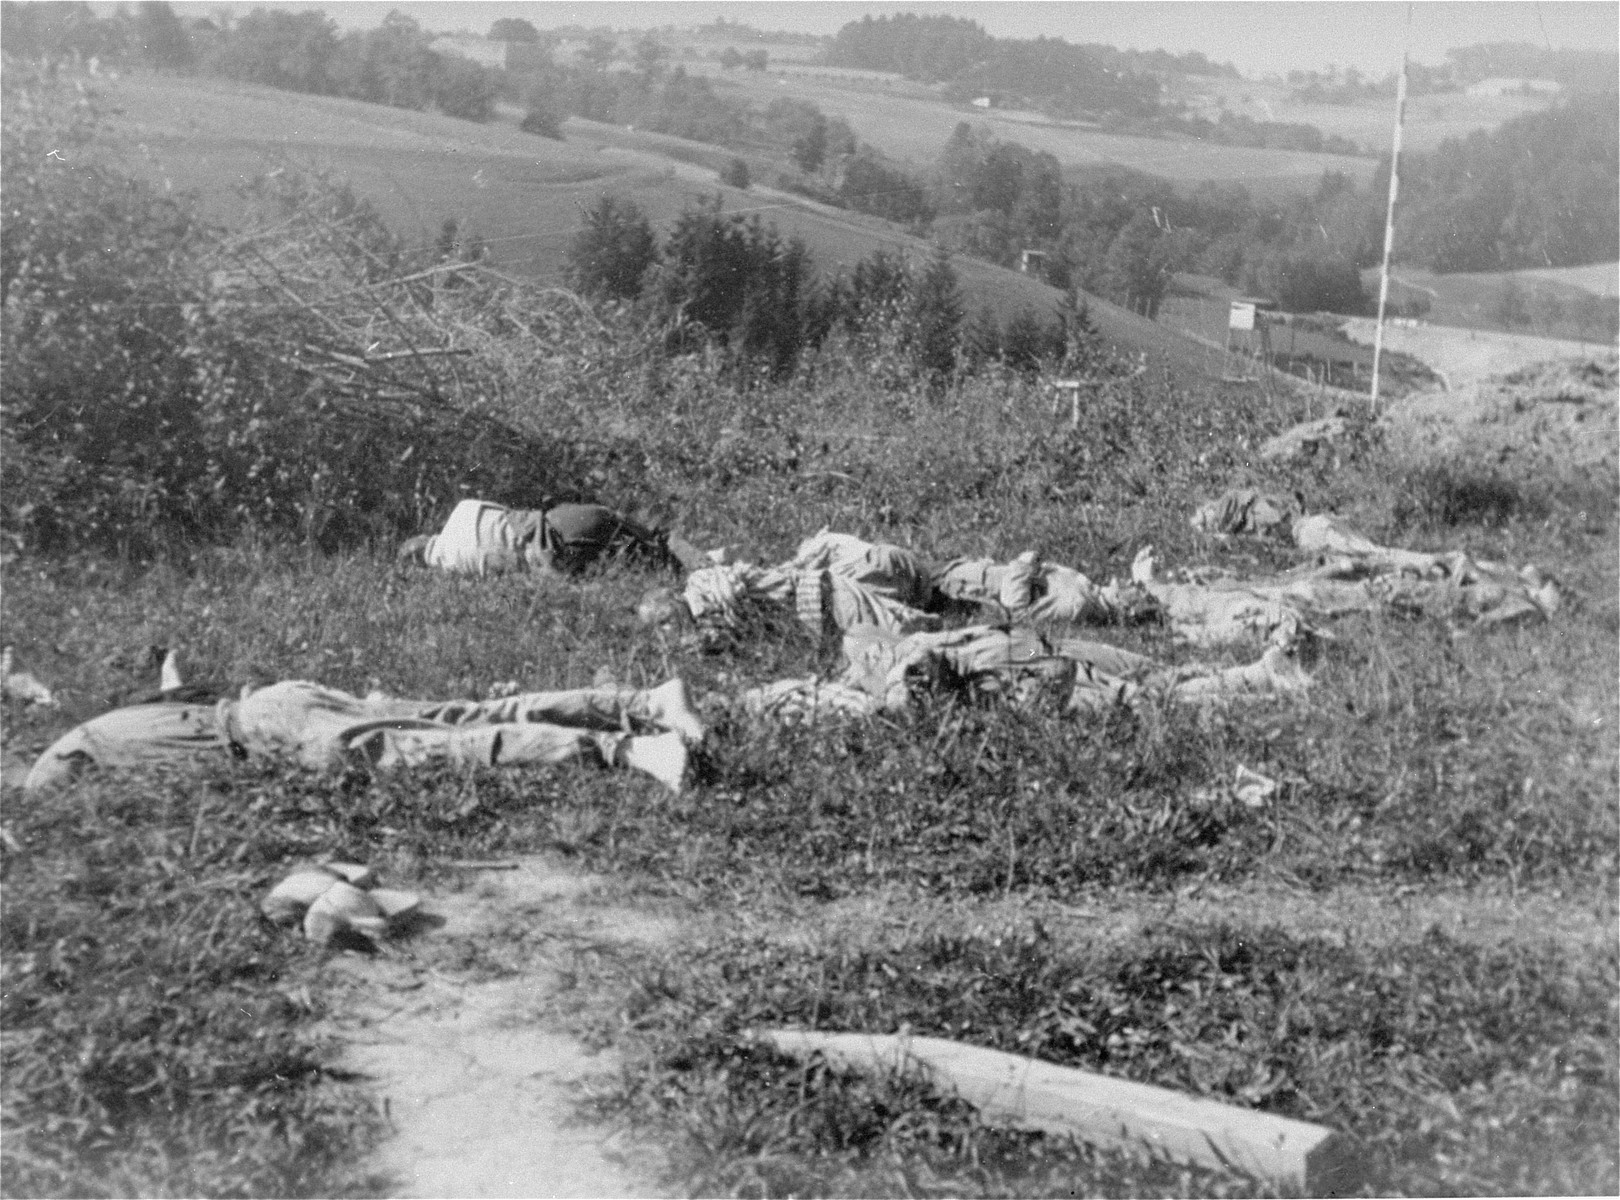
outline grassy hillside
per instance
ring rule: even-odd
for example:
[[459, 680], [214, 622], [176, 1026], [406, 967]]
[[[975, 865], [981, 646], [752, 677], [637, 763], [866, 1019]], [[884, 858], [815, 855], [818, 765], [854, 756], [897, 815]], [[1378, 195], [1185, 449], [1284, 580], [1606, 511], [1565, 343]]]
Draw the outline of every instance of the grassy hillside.
[[[444, 220], [456, 219], [464, 234], [482, 237], [495, 264], [515, 274], [549, 283], [560, 283], [567, 245], [581, 224], [581, 211], [606, 191], [632, 200], [659, 226], [693, 203], [723, 193], [727, 212], [756, 212], [787, 234], [803, 238], [818, 269], [830, 271], [883, 249], [926, 258], [930, 246], [876, 218], [815, 204], [762, 186], [743, 191], [720, 185], [716, 173], [732, 154], [701, 143], [570, 118], [564, 143], [525, 134], [506, 121], [482, 126], [429, 114], [206, 79], [131, 74], [106, 85], [108, 99], [121, 110], [107, 139], [128, 169], [201, 193], [209, 214], [228, 223], [240, 210], [232, 189], [282, 158], [339, 175], [376, 204], [393, 229], [430, 245]], [[1033, 278], [963, 257], [955, 262], [969, 310], [985, 305], [1003, 316], [1027, 307], [1046, 316], [1056, 311], [1061, 294]], [[1090, 309], [1102, 334], [1121, 347], [1180, 373], [1203, 370], [1200, 349], [1175, 334], [1094, 297]]]

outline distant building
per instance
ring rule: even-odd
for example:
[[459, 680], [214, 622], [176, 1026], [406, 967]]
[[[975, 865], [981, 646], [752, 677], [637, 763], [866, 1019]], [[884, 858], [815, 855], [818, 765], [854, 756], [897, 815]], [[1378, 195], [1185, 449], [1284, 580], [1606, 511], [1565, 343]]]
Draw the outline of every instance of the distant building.
[[483, 66], [503, 70], [507, 70], [511, 43], [504, 41], [496, 41], [480, 37], [461, 35], [445, 35], [434, 39], [430, 44], [430, 49], [437, 53], [468, 59]]
[[975, 107], [986, 109], [992, 107], [992, 99], [988, 96], [972, 99], [971, 104]]
[[1467, 87], [1466, 94], [1471, 97], [1492, 97], [1508, 95], [1559, 95], [1563, 89], [1560, 83], [1551, 80], [1516, 77], [1493, 77], [1482, 80]]

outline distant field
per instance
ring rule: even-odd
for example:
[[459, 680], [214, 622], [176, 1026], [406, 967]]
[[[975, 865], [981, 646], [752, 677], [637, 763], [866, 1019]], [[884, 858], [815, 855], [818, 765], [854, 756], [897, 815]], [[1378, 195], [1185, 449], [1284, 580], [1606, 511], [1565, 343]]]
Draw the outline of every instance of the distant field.
[[1518, 276], [1556, 283], [1563, 283], [1598, 296], [1607, 297], [1620, 296], [1620, 263], [1602, 263], [1577, 267], [1533, 269], [1516, 272]]
[[[1200, 115], [1216, 120], [1223, 104], [1231, 112], [1257, 120], [1312, 124], [1325, 134], [1342, 136], [1381, 153], [1392, 141], [1394, 101], [1358, 105], [1301, 104], [1289, 98], [1289, 86], [1248, 80], [1187, 78], [1172, 85], [1172, 94]], [[1448, 138], [1465, 137], [1476, 130], [1493, 129], [1511, 118], [1547, 107], [1546, 98], [1521, 96], [1471, 97], [1459, 94], [1413, 96], [1408, 102], [1402, 145], [1409, 150], [1430, 151]]]
[[[403, 236], [429, 244], [446, 218], [486, 240], [493, 263], [516, 274], [560, 283], [568, 243], [581, 224], [581, 211], [605, 191], [636, 201], [656, 226], [664, 226], [690, 204], [721, 194], [728, 212], [757, 212], [785, 234], [803, 238], [819, 270], [830, 271], [884, 248], [924, 258], [931, 248], [880, 220], [819, 205], [763, 187], [745, 191], [721, 186], [714, 172], [732, 156], [722, 148], [575, 119], [567, 121], [565, 143], [532, 136], [503, 121], [482, 125], [341, 99], [299, 95], [221, 81], [130, 75], [107, 84], [108, 99], [123, 110], [111, 127], [118, 157], [127, 166], [204, 196], [209, 213], [227, 224], [242, 211], [233, 189], [281, 160], [332, 172], [348, 180]], [[988, 307], [1002, 316], [1026, 307], [1047, 315], [1055, 312], [1061, 294], [1030, 277], [970, 258], [955, 259], [968, 308]], [[1187, 339], [1098, 299], [1090, 300], [1092, 317], [1103, 334], [1129, 351], [1144, 351], [1178, 372], [1205, 373], [1202, 351]]]
[[[1390, 298], [1397, 305], [1423, 294], [1431, 305], [1424, 319], [1435, 324], [1605, 343], [1612, 339], [1610, 320], [1617, 288], [1615, 264], [1596, 264], [1588, 266], [1501, 272], [1438, 274], [1413, 267], [1392, 268]], [[1509, 329], [1498, 316], [1509, 279], [1520, 289], [1530, 318], [1528, 327]], [[1378, 287], [1378, 269], [1363, 271], [1363, 285], [1374, 295]], [[1592, 302], [1594, 297], [1609, 297], [1607, 306]]]
[[1011, 114], [902, 94], [886, 92], [880, 105], [871, 96], [809, 71], [748, 76], [742, 71], [718, 82], [760, 104], [782, 95], [814, 103], [830, 116], [843, 117], [861, 138], [890, 156], [919, 165], [933, 163], [958, 122], [967, 121], [987, 128], [997, 136], [1053, 155], [1067, 168], [1092, 168], [1103, 165], [1123, 165], [1188, 185], [1205, 179], [1241, 183], [1256, 191], [1313, 187], [1325, 170], [1343, 171], [1364, 185], [1374, 169], [1374, 160], [1333, 155], [1250, 149], [1197, 142], [1116, 135], [1054, 123], [1034, 124], [1027, 113]]
[[[1449, 389], [1460, 389], [1489, 376], [1508, 373], [1537, 362], [1562, 359], [1583, 359], [1592, 353], [1591, 343], [1513, 334], [1497, 331], [1426, 324], [1414, 327], [1385, 326], [1384, 349], [1411, 355], [1443, 376]], [[1348, 337], [1371, 346], [1376, 322], [1370, 318], [1355, 318], [1345, 323], [1344, 329]]]

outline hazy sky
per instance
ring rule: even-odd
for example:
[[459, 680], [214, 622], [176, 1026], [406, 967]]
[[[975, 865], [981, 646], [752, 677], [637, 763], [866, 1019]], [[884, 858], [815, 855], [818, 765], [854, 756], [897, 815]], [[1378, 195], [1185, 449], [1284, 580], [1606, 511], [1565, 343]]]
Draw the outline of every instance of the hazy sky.
[[[1321, 67], [1330, 62], [1381, 75], [1399, 68], [1409, 6], [1401, 0], [1112, 0], [1075, 3], [1064, 0], [976, 0], [972, 2], [867, 3], [856, 0], [810, 3], [799, 0], [624, 0], [349, 0], [277, 3], [276, 7], [320, 7], [345, 27], [374, 27], [391, 8], [405, 11], [428, 29], [485, 31], [497, 16], [521, 16], [541, 28], [573, 24], [627, 29], [708, 23], [720, 16], [764, 29], [830, 34], [851, 19], [894, 12], [943, 13], [975, 19], [993, 35], [1020, 38], [1048, 36], [1141, 49], [1198, 50], [1217, 62], [1231, 61], [1251, 76]], [[1415, 60], [1439, 64], [1448, 48], [1495, 41], [1613, 50], [1620, 39], [1620, 6], [1612, 2], [1431, 2], [1412, 4], [1411, 49]], [[226, 5], [199, 0], [180, 6], [204, 11]], [[228, 6], [242, 12], [256, 5], [249, 0], [237, 0]]]

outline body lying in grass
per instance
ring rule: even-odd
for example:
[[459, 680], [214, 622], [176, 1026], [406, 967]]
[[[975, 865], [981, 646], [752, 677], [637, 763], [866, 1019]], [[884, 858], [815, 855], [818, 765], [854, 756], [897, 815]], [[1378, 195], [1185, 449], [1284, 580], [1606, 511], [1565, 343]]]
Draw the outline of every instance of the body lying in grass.
[[910, 550], [824, 529], [803, 542], [792, 559], [772, 568], [744, 562], [710, 563], [691, 573], [679, 599], [661, 594], [644, 600], [643, 616], [650, 620], [668, 619], [678, 606], [701, 626], [735, 627], [749, 605], [792, 607], [800, 620], [817, 634], [836, 634], [871, 625], [901, 635], [940, 629], [942, 612], [951, 607], [975, 606], [1015, 621], [1051, 620], [1073, 623], [1111, 623], [1153, 616], [1155, 608], [1152, 598], [1132, 584], [1097, 586], [1077, 570], [1044, 562], [1032, 550], [1005, 564], [991, 559], [957, 559], [932, 567]]
[[[704, 727], [690, 706], [683, 682], [677, 678], [651, 690], [600, 688], [528, 693], [484, 702], [407, 700], [375, 695], [362, 698], [306, 681], [286, 681], [213, 703], [153, 702], [118, 708], [71, 729], [38, 758], [24, 785], [29, 794], [66, 783], [87, 767], [126, 768], [225, 752], [281, 758], [326, 771], [360, 764], [380, 769], [409, 768], [435, 762], [491, 766], [530, 766], [582, 761], [642, 770], [678, 792], [685, 772], [688, 746], [703, 739]], [[624, 732], [633, 728], [658, 731], [642, 734]]]
[[1132, 576], [1158, 601], [1177, 636], [1195, 645], [1225, 644], [1253, 637], [1286, 637], [1346, 613], [1384, 611], [1442, 620], [1457, 626], [1484, 626], [1551, 616], [1561, 603], [1556, 586], [1531, 566], [1517, 572], [1505, 565], [1474, 560], [1463, 553], [1431, 554], [1379, 546], [1331, 515], [1293, 516], [1286, 500], [1237, 489], [1200, 508], [1192, 521], [1197, 528], [1216, 534], [1285, 530], [1299, 549], [1313, 556], [1311, 562], [1286, 573], [1259, 579], [1239, 579], [1219, 574], [1178, 581], [1156, 580], [1150, 548], [1139, 554]]
[[1199, 666], [1164, 668], [1146, 657], [1103, 644], [1077, 639], [1049, 640], [1029, 628], [985, 625], [903, 635], [871, 625], [851, 629], [844, 637], [846, 668], [838, 680], [787, 679], [745, 693], [744, 706], [753, 713], [788, 718], [806, 718], [836, 714], [862, 716], [903, 709], [919, 689], [948, 685], [1006, 695], [1022, 703], [1039, 703], [1042, 696], [1058, 699], [1072, 712], [1093, 712], [1159, 695], [1181, 702], [1220, 702], [1245, 697], [1301, 694], [1310, 680], [1292, 653], [1280, 646], [1270, 646], [1258, 662], [1228, 669]]
[[706, 561], [677, 537], [673, 538], [667, 531], [648, 528], [603, 505], [581, 503], [554, 504], [541, 509], [515, 509], [482, 500], [468, 499], [460, 501], [438, 534], [411, 538], [400, 547], [399, 557], [452, 572], [482, 575], [523, 568], [548, 573], [572, 573], [603, 560], [629, 559], [675, 570], [696, 568]]

